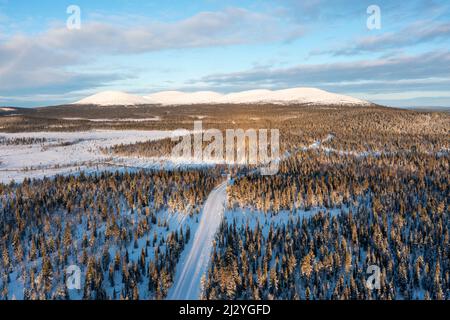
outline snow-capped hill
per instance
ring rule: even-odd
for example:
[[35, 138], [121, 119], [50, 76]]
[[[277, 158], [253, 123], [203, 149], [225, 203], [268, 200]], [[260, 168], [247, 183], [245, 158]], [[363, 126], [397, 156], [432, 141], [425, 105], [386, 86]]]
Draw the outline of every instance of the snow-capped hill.
[[262, 103], [285, 104], [294, 103], [319, 105], [323, 104], [332, 105], [355, 105], [366, 106], [372, 104], [366, 101], [343, 95], [331, 93], [326, 91], [314, 88], [294, 88], [275, 91], [264, 89], [252, 90], [225, 94], [209, 91], [186, 93], [178, 91], [168, 91], [151, 94], [145, 97], [153, 103], [164, 105], [174, 105], [211, 104], [253, 104]]
[[255, 103], [262, 102], [270, 98], [273, 92], [269, 90], [259, 89], [261, 90], [252, 90], [233, 93], [229, 93], [221, 98], [220, 103], [229, 103], [233, 104], [240, 103]]
[[147, 99], [147, 100], [152, 101], [158, 104], [172, 104], [179, 99], [181, 99], [185, 94], [184, 92], [176, 91], [161, 91], [163, 92], [157, 92], [143, 97]]
[[169, 105], [192, 104], [200, 104], [213, 103], [221, 98], [222, 94], [216, 92], [208, 91], [203, 91], [188, 93], [177, 91], [165, 91], [163, 92], [156, 93], [143, 97], [148, 100], [155, 103], [163, 105]]
[[105, 91], [93, 95], [83, 99], [72, 104], [85, 105], [92, 105], [105, 106], [122, 105], [126, 106], [133, 105], [142, 105], [151, 103], [143, 97], [129, 94], [124, 92], [116, 91]]
[[221, 94], [216, 92], [210, 91], [200, 91], [198, 92], [188, 93], [183, 97], [188, 104], [200, 104], [211, 103], [211, 101], [215, 101], [219, 100], [224, 96]]
[[278, 104], [301, 104], [324, 105], [343, 105], [366, 106], [372, 104], [366, 101], [343, 95], [331, 93], [326, 91], [314, 88], [293, 88], [275, 91], [265, 89], [253, 90], [223, 94], [211, 91], [188, 92], [174, 91], [165, 91], [151, 94], [143, 97], [129, 94], [123, 92], [109, 91], [102, 92], [79, 101], [74, 104], [87, 104], [104, 106], [113, 105], [132, 105], [157, 104], [165, 106], [176, 105], [217, 104], [255, 104], [259, 103]]
[[9, 112], [16, 111], [17, 109], [9, 107], [0, 107], [0, 112]]
[[291, 88], [293, 89], [288, 89], [276, 91], [272, 93], [269, 99], [272, 102], [277, 103], [289, 103], [312, 104], [321, 104], [344, 105], [368, 105], [372, 104], [366, 101], [355, 98], [349, 96], [331, 93], [326, 91], [315, 88]]

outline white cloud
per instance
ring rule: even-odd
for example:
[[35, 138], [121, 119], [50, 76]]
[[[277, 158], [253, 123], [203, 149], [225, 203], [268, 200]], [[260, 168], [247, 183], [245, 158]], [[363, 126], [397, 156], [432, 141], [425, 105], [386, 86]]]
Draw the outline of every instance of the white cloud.
[[[74, 87], [71, 89], [81, 89], [95, 81], [108, 82], [106, 74], [80, 74], [68, 71], [67, 67], [88, 65], [100, 57], [110, 55], [125, 55], [172, 49], [194, 48], [280, 41], [299, 37], [303, 31], [297, 27], [287, 28], [278, 18], [237, 8], [230, 8], [222, 11], [212, 12], [202, 12], [183, 20], [167, 23], [151, 21], [137, 25], [91, 22], [82, 24], [81, 30], [69, 30], [62, 25], [36, 35], [14, 35], [0, 43], [0, 90], [13, 93], [25, 90], [51, 90], [57, 87]], [[112, 73], [110, 82], [126, 76]]]
[[381, 90], [389, 91], [414, 90], [418, 88], [421, 90], [425, 87], [430, 86], [436, 90], [440, 90], [449, 84], [450, 65], [450, 51], [434, 51], [423, 54], [412, 56], [404, 55], [388, 58], [369, 60], [360, 60], [348, 62], [339, 62], [320, 64], [305, 64], [284, 68], [260, 68], [239, 72], [219, 74], [212, 74], [202, 78], [191, 81], [191, 85], [196, 84], [213, 87], [254, 87], [283, 88], [301, 86], [315, 86], [330, 89], [337, 88], [362, 92]]
[[[446, 91], [408, 91], [406, 92], [388, 93], [368, 94], [364, 94], [364, 98], [372, 101], [387, 100], [402, 100], [422, 98], [437, 98], [435, 97], [444, 98], [450, 98], [450, 92]], [[360, 96], [360, 93], [350, 93], [350, 95], [356, 96]]]
[[312, 55], [319, 54], [330, 54], [335, 56], [344, 55], [355, 55], [363, 53], [383, 51], [387, 49], [399, 49], [399, 48], [411, 46], [426, 42], [447, 40], [450, 39], [450, 23], [446, 22], [442, 23], [434, 23], [431, 21], [418, 21], [397, 32], [389, 32], [379, 35], [363, 37], [358, 39], [354, 39], [345, 45], [329, 50], [315, 50], [311, 52]]
[[80, 30], [71, 31], [64, 28], [55, 28], [40, 35], [33, 40], [45, 46], [64, 50], [82, 50], [86, 52], [98, 52], [112, 54], [121, 54], [138, 53], [170, 49], [218, 46], [278, 41], [289, 39], [300, 36], [303, 32], [298, 27], [288, 28], [282, 26], [281, 21], [268, 15], [237, 8], [230, 8], [223, 11], [213, 12], [202, 12], [186, 19], [171, 23], [151, 22], [131, 26], [127, 25], [96, 22], [84, 23]]

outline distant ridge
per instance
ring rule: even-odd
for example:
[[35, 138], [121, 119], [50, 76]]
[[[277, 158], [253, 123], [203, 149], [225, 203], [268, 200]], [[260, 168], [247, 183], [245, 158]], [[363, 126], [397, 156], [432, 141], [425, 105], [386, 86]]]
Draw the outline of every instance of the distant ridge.
[[138, 96], [129, 94], [124, 92], [116, 91], [105, 91], [98, 93], [83, 99], [72, 104], [83, 105], [92, 105], [105, 106], [122, 105], [126, 106], [131, 105], [138, 105], [149, 104], [149, 102], [143, 97]]
[[217, 104], [239, 104], [243, 103], [248, 104], [266, 103], [281, 104], [290, 104], [294, 103], [298, 104], [327, 105], [344, 105], [367, 106], [373, 103], [344, 95], [336, 94], [315, 88], [294, 88], [274, 91], [263, 89], [223, 94], [211, 91], [188, 92], [172, 91], [166, 91], [150, 94], [146, 96], [139, 96], [117, 91], [104, 91], [91, 96], [74, 103], [80, 105], [96, 105], [100, 106], [123, 105], [136, 105], [155, 104], [168, 106], [173, 105]]
[[17, 111], [17, 108], [11, 107], [0, 107], [0, 112], [6, 112]]

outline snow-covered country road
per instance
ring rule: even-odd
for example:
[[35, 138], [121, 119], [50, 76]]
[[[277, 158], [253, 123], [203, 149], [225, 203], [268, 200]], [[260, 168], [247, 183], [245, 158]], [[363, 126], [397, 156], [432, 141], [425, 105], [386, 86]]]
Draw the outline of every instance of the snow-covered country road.
[[192, 242], [187, 245], [186, 251], [182, 256], [177, 268], [175, 281], [169, 292], [167, 299], [172, 300], [198, 300], [201, 292], [201, 279], [207, 269], [210, 259], [211, 252], [215, 235], [221, 223], [223, 216], [225, 207], [227, 182], [224, 182], [214, 189], [209, 196], [204, 206], [200, 222]]

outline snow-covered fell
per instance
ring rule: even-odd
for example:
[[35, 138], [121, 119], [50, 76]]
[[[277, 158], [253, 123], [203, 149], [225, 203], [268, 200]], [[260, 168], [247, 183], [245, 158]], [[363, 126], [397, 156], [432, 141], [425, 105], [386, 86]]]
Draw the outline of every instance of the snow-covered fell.
[[156, 104], [168, 106], [173, 105], [217, 104], [238, 104], [242, 103], [249, 104], [264, 103], [283, 104], [296, 103], [301, 104], [326, 105], [351, 105], [366, 106], [371, 104], [370, 102], [343, 95], [331, 93], [326, 91], [314, 88], [292, 88], [288, 89], [274, 91], [265, 89], [253, 90], [223, 94], [211, 91], [188, 92], [172, 91], [166, 91], [155, 93], [142, 97], [127, 94], [120, 92], [103, 92], [77, 102], [75, 104], [91, 104], [104, 106], [111, 105], [128, 105], [151, 104]]
[[339, 105], [343, 104], [358, 105], [367, 105], [372, 104], [366, 101], [355, 98], [349, 96], [331, 93], [326, 91], [315, 88], [293, 88], [289, 89], [274, 91], [270, 97], [271, 102], [280, 103], [294, 102], [298, 103], [315, 104], [334, 104]]
[[97, 105], [102, 106], [125, 105], [125, 106], [132, 105], [138, 105], [149, 104], [148, 100], [143, 97], [122, 92], [118, 91], [105, 91], [93, 95], [76, 102], [73, 104], [84, 105]]
[[169, 105], [194, 104], [201, 104], [216, 103], [222, 99], [223, 95], [219, 93], [211, 91], [203, 91], [188, 93], [177, 91], [164, 91], [143, 97], [156, 104]]
[[264, 89], [244, 91], [225, 94], [209, 91], [196, 92], [192, 93], [187, 93], [176, 91], [170, 91], [153, 94], [146, 96], [147, 99], [154, 103], [165, 105], [198, 104], [234, 104], [245, 103], [249, 104], [260, 103], [266, 103], [285, 104], [289, 103], [312, 104], [352, 105], [370, 105], [371, 103], [366, 101], [343, 95], [331, 93], [326, 91], [314, 88], [293, 88], [289, 89], [275, 91]]
[[253, 90], [231, 93], [223, 96], [220, 100], [220, 102], [225, 103], [229, 103], [233, 104], [240, 103], [256, 103], [264, 101], [268, 101], [272, 100], [273, 91], [261, 89], [259, 90]]

